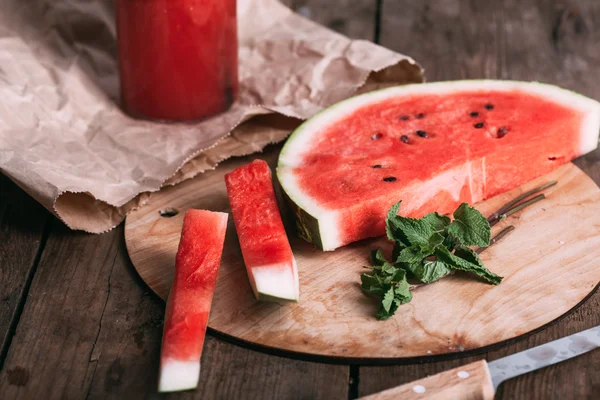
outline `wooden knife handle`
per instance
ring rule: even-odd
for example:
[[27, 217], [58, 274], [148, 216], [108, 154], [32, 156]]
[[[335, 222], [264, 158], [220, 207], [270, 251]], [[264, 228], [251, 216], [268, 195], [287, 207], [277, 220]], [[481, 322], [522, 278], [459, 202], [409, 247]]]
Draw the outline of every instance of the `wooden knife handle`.
[[494, 390], [486, 360], [482, 360], [473, 363], [397, 387], [362, 398], [364, 400], [411, 399], [422, 399], [493, 400], [494, 396]]

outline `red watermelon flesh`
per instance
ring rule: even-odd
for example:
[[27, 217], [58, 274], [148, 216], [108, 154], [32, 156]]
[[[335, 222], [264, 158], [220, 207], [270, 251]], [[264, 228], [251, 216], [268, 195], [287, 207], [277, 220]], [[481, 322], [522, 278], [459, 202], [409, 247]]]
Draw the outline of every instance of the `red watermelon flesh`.
[[302, 236], [325, 250], [331, 250], [354, 241], [383, 234], [385, 214], [393, 203], [402, 200], [401, 212], [405, 215], [418, 217], [432, 211], [450, 213], [461, 202], [475, 203], [511, 189], [549, 172], [597, 146], [600, 116], [600, 105], [595, 101], [553, 86], [536, 83], [496, 81], [463, 81], [415, 85], [386, 89], [352, 98], [328, 109], [309, 120], [293, 133], [281, 153], [278, 168], [278, 175], [283, 188], [292, 200], [298, 217], [297, 224]]
[[247, 270], [251, 286], [257, 298], [263, 300], [285, 300], [298, 301], [299, 295], [299, 287], [297, 267], [282, 221], [273, 186], [270, 168], [265, 161], [256, 160], [251, 163], [238, 168], [226, 175], [225, 179], [233, 217], [243, 257]]
[[167, 302], [161, 354], [159, 392], [169, 392], [196, 388], [200, 371], [200, 360], [214, 291], [225, 237], [228, 215], [224, 213], [190, 209], [185, 216], [177, 255], [174, 280]]

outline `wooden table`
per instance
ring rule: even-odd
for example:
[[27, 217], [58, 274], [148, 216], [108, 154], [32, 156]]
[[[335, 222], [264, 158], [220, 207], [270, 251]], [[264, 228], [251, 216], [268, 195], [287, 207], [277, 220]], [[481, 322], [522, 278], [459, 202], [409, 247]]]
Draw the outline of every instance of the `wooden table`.
[[[123, 226], [97, 236], [71, 231], [8, 180], [0, 176], [0, 397], [4, 399], [93, 398], [128, 398], [155, 397], [164, 305], [139, 279], [128, 260], [123, 239]], [[443, 0], [292, 0], [286, 2], [301, 13], [351, 37], [373, 40], [389, 48], [411, 55], [425, 67], [429, 81], [480, 77], [549, 81], [600, 100], [600, 0], [499, 0], [491, 1]], [[345, 399], [365, 395], [480, 359], [492, 360], [600, 324], [600, 293], [596, 293], [574, 312], [558, 322], [527, 338], [483, 354], [425, 364], [384, 366], [336, 365], [307, 362], [260, 353], [208, 336], [204, 350], [199, 390], [168, 396], [173, 398], [294, 399]], [[600, 351], [596, 350], [572, 360], [508, 381], [500, 388], [497, 399], [561, 399], [600, 398]], [[600, 150], [576, 161], [600, 185]]]

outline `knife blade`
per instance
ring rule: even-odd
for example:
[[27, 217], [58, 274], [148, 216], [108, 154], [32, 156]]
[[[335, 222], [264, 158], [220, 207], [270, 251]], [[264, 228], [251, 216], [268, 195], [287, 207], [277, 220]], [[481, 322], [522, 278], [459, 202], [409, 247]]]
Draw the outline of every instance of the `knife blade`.
[[362, 398], [363, 400], [406, 399], [493, 399], [496, 390], [501, 383], [511, 378], [572, 358], [600, 347], [600, 326], [586, 330], [488, 363], [482, 360], [432, 376]]
[[600, 347], [600, 325], [596, 327], [532, 348], [488, 363], [493, 385], [495, 391], [503, 381], [523, 374], [552, 365], [588, 352], [596, 348]]

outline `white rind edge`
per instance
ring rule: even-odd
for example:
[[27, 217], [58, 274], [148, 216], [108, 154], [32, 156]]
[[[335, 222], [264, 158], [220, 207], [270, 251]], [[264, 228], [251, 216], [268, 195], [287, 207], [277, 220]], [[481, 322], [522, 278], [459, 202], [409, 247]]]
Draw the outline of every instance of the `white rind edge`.
[[297, 265], [295, 259], [292, 259], [292, 269], [288, 263], [279, 264], [275, 264], [264, 266], [257, 266], [250, 268], [253, 275], [253, 280], [256, 286], [255, 291], [259, 297], [264, 296], [285, 300], [294, 301], [299, 301], [299, 281]]
[[159, 392], [170, 392], [187, 390], [196, 388], [198, 384], [200, 372], [200, 361], [181, 361], [173, 359], [168, 359], [161, 363], [159, 383]]
[[600, 103], [577, 93], [552, 85], [536, 82], [489, 80], [466, 80], [456, 81], [414, 84], [388, 88], [356, 96], [340, 102], [322, 111], [300, 125], [291, 135], [285, 144], [280, 154], [277, 169], [277, 176], [281, 186], [295, 204], [319, 221], [320, 236], [323, 250], [332, 250], [340, 246], [337, 224], [337, 211], [323, 209], [318, 203], [304, 193], [298, 185], [292, 171], [302, 160], [303, 150], [308, 148], [322, 128], [344, 118], [364, 105], [402, 95], [425, 94], [449, 94], [454, 92], [495, 90], [500, 91], [513, 91], [517, 90], [536, 95], [553, 101], [568, 108], [585, 113], [580, 133], [580, 153], [585, 154], [597, 149], [600, 132]]

